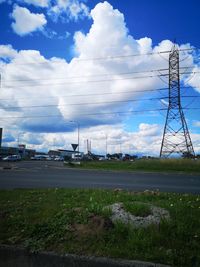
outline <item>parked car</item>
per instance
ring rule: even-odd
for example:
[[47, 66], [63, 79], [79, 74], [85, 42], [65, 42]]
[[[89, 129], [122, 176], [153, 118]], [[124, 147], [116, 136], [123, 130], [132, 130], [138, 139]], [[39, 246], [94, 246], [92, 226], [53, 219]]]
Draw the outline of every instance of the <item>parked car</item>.
[[74, 161], [78, 161], [82, 160], [83, 156], [77, 153], [78, 154], [73, 154], [72, 157], [73, 162]]
[[54, 159], [54, 161], [64, 161], [64, 157], [60, 156], [56, 156]]
[[53, 161], [54, 159], [54, 158], [49, 156], [45, 159], [48, 161]]
[[17, 161], [21, 160], [21, 156], [19, 155], [10, 155], [8, 156], [3, 158], [3, 161]]
[[46, 155], [36, 155], [32, 157], [31, 156], [31, 160], [46, 160], [48, 156]]

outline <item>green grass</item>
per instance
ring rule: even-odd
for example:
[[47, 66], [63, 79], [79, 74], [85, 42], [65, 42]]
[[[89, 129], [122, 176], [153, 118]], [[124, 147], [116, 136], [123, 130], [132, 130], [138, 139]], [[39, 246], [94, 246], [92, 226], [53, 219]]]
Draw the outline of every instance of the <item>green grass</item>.
[[[61, 254], [66, 253], [72, 253], [83, 255], [108, 256], [108, 257], [150, 261], [175, 266], [200, 266], [200, 195], [195, 195], [153, 192], [136, 193], [125, 191], [103, 190], [61, 189], [31, 190], [0, 190], [0, 244], [23, 246], [33, 251], [53, 251]], [[117, 202], [122, 202], [128, 210], [130, 207], [130, 203], [139, 202], [152, 204], [165, 208], [170, 212], [171, 221], [162, 221], [159, 226], [152, 225], [145, 229], [134, 229], [130, 226], [119, 223], [102, 228], [95, 227], [90, 218], [99, 217], [107, 221], [112, 211], [104, 208], [107, 206]], [[140, 206], [140, 212], [145, 209], [144, 206]], [[129, 210], [135, 214], [135, 210]]]
[[132, 162], [128, 161], [91, 161], [81, 162], [81, 165], [80, 165], [76, 167], [90, 169], [95, 169], [108, 170], [121, 171], [119, 170], [126, 171], [156, 171], [161, 172], [165, 171], [178, 172], [189, 172], [200, 173], [200, 160], [186, 159], [148, 159], [142, 160], [144, 159], [140, 159]]
[[151, 210], [149, 205], [143, 203], [139, 203], [135, 202], [136, 203], [126, 201], [123, 206], [126, 211], [131, 213], [132, 214], [136, 216], [145, 217], [152, 214]]

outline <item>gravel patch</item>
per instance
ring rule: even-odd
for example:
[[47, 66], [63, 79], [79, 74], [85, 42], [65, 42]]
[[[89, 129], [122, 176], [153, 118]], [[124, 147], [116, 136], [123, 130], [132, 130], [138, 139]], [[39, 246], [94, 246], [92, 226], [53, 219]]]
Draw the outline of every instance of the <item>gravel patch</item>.
[[[145, 217], [135, 216], [129, 212], [125, 211], [123, 204], [124, 203], [115, 203], [113, 204], [106, 207], [110, 209], [111, 209], [112, 213], [111, 218], [110, 218], [114, 224], [115, 223], [119, 221], [125, 224], [130, 224], [135, 228], [143, 228], [147, 227], [152, 224], [156, 224], [156, 225], [160, 224], [161, 220], [168, 220], [170, 219], [170, 215], [168, 211], [166, 209], [144, 203], [141, 204], [145, 204], [149, 206], [152, 214], [149, 215]], [[134, 201], [133, 204], [134, 206]]]

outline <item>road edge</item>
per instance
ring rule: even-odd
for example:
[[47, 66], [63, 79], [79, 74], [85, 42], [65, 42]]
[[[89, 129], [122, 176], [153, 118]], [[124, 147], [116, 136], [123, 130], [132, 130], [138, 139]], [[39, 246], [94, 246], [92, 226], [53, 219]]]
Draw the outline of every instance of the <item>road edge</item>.
[[12, 246], [4, 245], [0, 245], [0, 266], [9, 267], [56, 267], [93, 267], [171, 267], [168, 265], [158, 264], [149, 262], [137, 261], [132, 260], [114, 259], [104, 257], [84, 256], [80, 256], [72, 254], [59, 255], [53, 252], [31, 252], [26, 249]]

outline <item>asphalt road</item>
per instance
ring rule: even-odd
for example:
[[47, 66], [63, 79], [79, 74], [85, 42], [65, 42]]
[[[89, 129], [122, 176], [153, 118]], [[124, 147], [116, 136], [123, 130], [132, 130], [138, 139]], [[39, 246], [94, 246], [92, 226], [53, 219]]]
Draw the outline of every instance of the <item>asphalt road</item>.
[[[200, 175], [196, 174], [161, 173], [143, 172], [119, 172], [107, 171], [89, 170], [73, 169], [64, 167], [62, 162], [43, 162], [35, 161], [33, 162], [21, 162], [10, 164], [2, 162], [0, 164], [0, 189], [27, 188], [49, 188], [53, 187], [72, 188], [106, 188], [110, 189], [119, 188], [135, 191], [154, 190], [158, 189], [163, 192], [172, 192], [187, 193], [200, 194]], [[11, 169], [5, 169], [5, 167], [11, 167]]]

